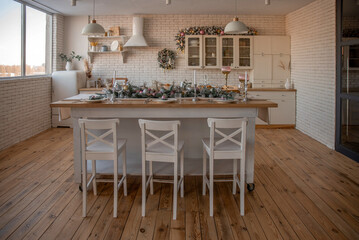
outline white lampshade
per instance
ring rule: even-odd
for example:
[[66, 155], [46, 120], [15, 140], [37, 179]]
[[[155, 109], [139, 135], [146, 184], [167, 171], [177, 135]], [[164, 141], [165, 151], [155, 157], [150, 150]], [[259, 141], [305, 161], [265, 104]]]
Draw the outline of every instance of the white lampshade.
[[82, 30], [82, 35], [101, 35], [105, 34], [105, 31], [103, 27], [99, 24], [97, 24], [95, 19], [90, 22], [92, 23], [87, 24]]
[[238, 17], [235, 17], [232, 22], [228, 23], [225, 28], [224, 31], [225, 34], [244, 34], [248, 33], [248, 29], [246, 25], [243, 23], [239, 21], [238, 22]]

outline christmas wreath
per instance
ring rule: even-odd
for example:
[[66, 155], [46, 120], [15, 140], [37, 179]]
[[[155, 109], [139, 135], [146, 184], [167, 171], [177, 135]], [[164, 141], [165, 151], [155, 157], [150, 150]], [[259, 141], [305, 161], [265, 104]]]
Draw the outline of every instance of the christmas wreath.
[[[183, 52], [185, 48], [185, 35], [224, 35], [224, 27], [214, 26], [194, 26], [196, 27], [191, 27], [183, 29], [181, 29], [177, 35], [175, 37], [177, 48], [177, 50]], [[252, 27], [248, 27], [248, 33], [246, 34], [241, 34], [244, 35], [257, 35], [257, 31], [253, 28]]]
[[173, 51], [165, 48], [165, 49], [162, 50], [158, 52], [158, 63], [160, 68], [167, 69], [174, 69], [175, 67], [175, 59], [176, 53]]

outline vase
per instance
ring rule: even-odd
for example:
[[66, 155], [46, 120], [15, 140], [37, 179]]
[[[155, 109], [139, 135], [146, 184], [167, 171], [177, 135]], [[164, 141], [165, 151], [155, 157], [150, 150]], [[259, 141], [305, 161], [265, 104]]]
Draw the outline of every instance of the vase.
[[68, 71], [72, 70], [72, 63], [70, 62], [66, 62], [66, 68], [65, 66], [66, 71]]
[[286, 90], [287, 89], [290, 89], [291, 87], [291, 85], [288, 78], [287, 79], [285, 85]]

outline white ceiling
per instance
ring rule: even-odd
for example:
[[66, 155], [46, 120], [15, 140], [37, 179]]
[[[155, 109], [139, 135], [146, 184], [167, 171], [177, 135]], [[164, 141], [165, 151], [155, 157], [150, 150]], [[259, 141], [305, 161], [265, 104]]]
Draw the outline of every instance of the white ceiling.
[[[235, 0], [171, 0], [171, 5], [166, 5], [166, 0], [96, 0], [96, 15], [122, 15], [145, 14], [226, 14], [235, 15]], [[306, 5], [314, 1], [315, 0], [270, 0], [271, 4], [269, 5], [265, 5], [265, 0], [237, 0], [238, 7], [237, 7], [239, 15], [285, 15]], [[71, 0], [24, 0], [36, 5], [37, 3], [48, 6], [52, 9], [57, 11], [65, 15], [92, 15], [93, 0], [77, 0], [76, 6], [71, 6]]]

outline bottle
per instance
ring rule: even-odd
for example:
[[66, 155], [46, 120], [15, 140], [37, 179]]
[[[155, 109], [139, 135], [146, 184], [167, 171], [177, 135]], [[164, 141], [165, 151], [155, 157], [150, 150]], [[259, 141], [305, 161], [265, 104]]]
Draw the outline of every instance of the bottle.
[[291, 85], [288, 78], [287, 79], [285, 85], [286, 90], [287, 89], [290, 89], [291, 87]]

